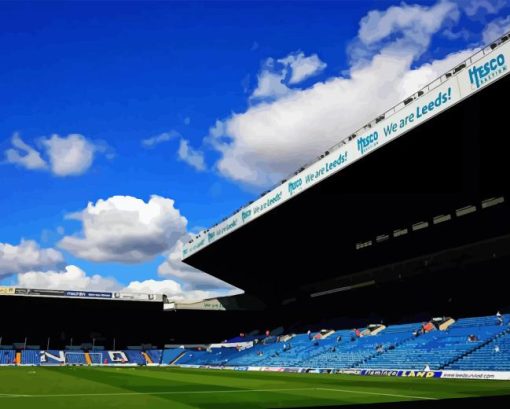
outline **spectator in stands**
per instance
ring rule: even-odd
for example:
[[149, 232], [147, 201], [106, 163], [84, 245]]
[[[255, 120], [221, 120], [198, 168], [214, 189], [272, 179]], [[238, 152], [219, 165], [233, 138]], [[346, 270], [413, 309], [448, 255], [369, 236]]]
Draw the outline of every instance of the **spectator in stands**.
[[308, 330], [307, 333], [309, 339], [311, 340], [312, 339], [311, 330]]
[[330, 350], [332, 352], [336, 352], [336, 347], [334, 346], [332, 346]]
[[338, 335], [340, 336], [337, 336], [336, 341], [338, 343], [340, 343], [342, 340], [342, 336]]
[[503, 316], [502, 315], [499, 310], [498, 310], [496, 314], [497, 321], [500, 326], [504, 324]]
[[424, 324], [423, 329], [424, 333], [432, 331], [435, 328], [432, 322], [428, 322]]
[[431, 371], [431, 369], [428, 363], [425, 365], [424, 371]]
[[499, 345], [496, 345], [494, 349], [495, 354], [496, 353], [499, 353], [500, 352], [500, 348]]
[[354, 329], [356, 337], [361, 337], [361, 332], [360, 330], [356, 328], [357, 329]]

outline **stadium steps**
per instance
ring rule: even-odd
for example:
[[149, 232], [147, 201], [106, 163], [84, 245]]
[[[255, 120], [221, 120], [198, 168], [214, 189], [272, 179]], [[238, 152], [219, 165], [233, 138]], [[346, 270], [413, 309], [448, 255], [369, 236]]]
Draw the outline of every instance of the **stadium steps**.
[[187, 351], [184, 351], [173, 360], [169, 363], [169, 365], [173, 365], [177, 364], [178, 361], [186, 355]]
[[[381, 355], [386, 353], [392, 350], [386, 349], [384, 349], [383, 352], [376, 352], [365, 358], [357, 362], [352, 365], [352, 368], [362, 368], [364, 364], [365, 364], [373, 359], [378, 357]], [[407, 343], [411, 341], [416, 337], [412, 336], [411, 336], [400, 340], [394, 344], [394, 349], [406, 344]]]
[[498, 333], [492, 337], [477, 345], [470, 350], [458, 356], [441, 366], [440, 369], [446, 369], [451, 366], [460, 361], [472, 355], [477, 351], [488, 346], [489, 344], [493, 343], [500, 338], [510, 333], [510, 329], [508, 328]]
[[85, 360], [87, 365], [91, 365], [92, 363], [92, 361], [89, 353], [87, 352], [85, 352]]
[[145, 359], [147, 364], [153, 364], [153, 360], [151, 358], [146, 352], [142, 352], [142, 354]]
[[444, 331], [448, 329], [451, 325], [455, 324], [456, 321], [452, 318], [449, 319], [441, 324], [439, 327], [439, 330]]

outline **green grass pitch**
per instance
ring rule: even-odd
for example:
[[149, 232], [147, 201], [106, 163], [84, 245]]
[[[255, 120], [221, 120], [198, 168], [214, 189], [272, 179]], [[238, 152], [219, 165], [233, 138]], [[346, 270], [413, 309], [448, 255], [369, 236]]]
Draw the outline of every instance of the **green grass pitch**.
[[246, 372], [169, 368], [159, 368], [47, 367], [2, 367], [0, 371], [0, 407], [9, 409], [28, 408], [47, 409], [68, 408], [72, 409], [137, 408], [173, 408], [240, 409], [338, 405], [345, 404], [367, 403], [503, 395], [510, 395], [510, 381], [452, 380], [438, 379], [374, 377], [365, 377], [349, 375]]

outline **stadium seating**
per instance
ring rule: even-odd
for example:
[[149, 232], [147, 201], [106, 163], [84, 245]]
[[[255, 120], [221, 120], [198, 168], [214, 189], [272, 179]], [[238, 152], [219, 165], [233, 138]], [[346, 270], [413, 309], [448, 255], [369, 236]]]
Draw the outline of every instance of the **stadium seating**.
[[[337, 369], [369, 369], [422, 370], [428, 367], [433, 370], [510, 370], [510, 315], [503, 315], [503, 325], [493, 316], [461, 318], [444, 330], [438, 330], [433, 326], [429, 332], [421, 332], [422, 323], [394, 325], [372, 332], [361, 329], [362, 336], [357, 336], [353, 330], [325, 330], [320, 333], [302, 334], [291, 334], [279, 337], [271, 336], [254, 339], [253, 345], [244, 348], [228, 346], [214, 347], [204, 350], [178, 348], [166, 349], [144, 349], [138, 347], [121, 351], [95, 351], [89, 354], [80, 349], [43, 351], [28, 349], [17, 352], [11, 349], [0, 349], [0, 365], [13, 365], [19, 357], [22, 365], [62, 365], [61, 358], [65, 352], [65, 363], [72, 365], [101, 364], [138, 364], [233, 366], [290, 367]], [[116, 358], [111, 360], [110, 353]]]
[[90, 353], [89, 356], [92, 364], [96, 365], [103, 364], [104, 360], [103, 356], [108, 355], [103, 351], [96, 351]]
[[[346, 369], [352, 368], [369, 369], [412, 369], [423, 370], [427, 365], [430, 369], [457, 368], [506, 368], [510, 361], [509, 348], [510, 339], [507, 334], [503, 334], [507, 327], [498, 325], [495, 316], [460, 319], [444, 331], [439, 331], [434, 327], [430, 332], [418, 333], [423, 323], [414, 323], [389, 326], [375, 335], [355, 336], [353, 330], [340, 330], [323, 339], [316, 339], [305, 334], [299, 334], [281, 341], [272, 337], [266, 339], [250, 348], [238, 351], [234, 348], [215, 348], [208, 351], [186, 351], [185, 355], [178, 360], [178, 364], [222, 366], [246, 366], [291, 367]], [[500, 344], [500, 354], [492, 357], [484, 366], [479, 363], [493, 351], [496, 343]], [[471, 335], [476, 335], [477, 341], [471, 341], [467, 339]], [[506, 323], [510, 320], [510, 316], [503, 316]]]
[[125, 350], [123, 351], [126, 355], [129, 363], [140, 365], [146, 365], [146, 360], [144, 356], [142, 355], [142, 351], [140, 350]]
[[[502, 332], [502, 327], [494, 325], [496, 321], [494, 317], [476, 317], [478, 318], [461, 319], [456, 322], [445, 331], [434, 331], [415, 337], [403, 343], [394, 349], [373, 358], [363, 364], [363, 368], [374, 369], [416, 369], [423, 370], [427, 365], [432, 369], [442, 369], [450, 363], [478, 348], [481, 345], [487, 342]], [[475, 335], [479, 341], [468, 341], [469, 335]]]
[[[39, 364], [42, 365], [59, 365], [63, 364], [62, 360], [61, 360], [63, 356], [63, 351], [55, 350], [49, 350], [47, 351], [39, 351]], [[41, 355], [45, 355], [42, 357], [41, 359]]]
[[13, 350], [0, 350], [0, 364], [3, 365], [9, 365], [14, 363], [15, 357], [15, 351]]
[[181, 355], [185, 352], [185, 350], [181, 348], [175, 348], [171, 349], [167, 349], [163, 350], [161, 361], [161, 364], [167, 364], [167, 365], [172, 363]]
[[152, 361], [153, 364], [161, 364], [162, 354], [163, 351], [159, 349], [150, 349], [152, 350], [147, 350], [146, 352]]
[[66, 362], [67, 364], [76, 365], [85, 365], [87, 364], [85, 356], [85, 353], [76, 351], [77, 350], [74, 350], [70, 351], [65, 351], [66, 355]]
[[21, 356], [21, 364], [24, 365], [39, 365], [40, 363], [40, 351], [36, 350], [23, 350]]
[[[490, 370], [488, 371], [499, 370], [510, 371], [510, 328], [504, 326], [503, 328], [498, 327], [501, 331], [487, 342], [482, 343], [479, 347], [461, 356], [457, 359], [446, 365], [445, 369], [454, 370]], [[508, 322], [508, 317], [507, 315], [505, 321]]]

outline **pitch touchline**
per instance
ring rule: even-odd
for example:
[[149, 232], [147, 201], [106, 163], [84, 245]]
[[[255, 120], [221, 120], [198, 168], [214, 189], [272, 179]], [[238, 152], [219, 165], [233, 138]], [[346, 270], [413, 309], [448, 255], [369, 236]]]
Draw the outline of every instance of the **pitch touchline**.
[[276, 389], [257, 389], [235, 390], [221, 390], [199, 391], [179, 391], [157, 392], [130, 392], [108, 393], [73, 394], [52, 394], [30, 395], [4, 395], [0, 394], [0, 398], [12, 398], [16, 397], [37, 398], [66, 397], [81, 397], [114, 396], [146, 395], [168, 395], [191, 394], [203, 394], [226, 393], [236, 393], [259, 392], [273, 392], [290, 391], [313, 390], [317, 390], [317, 388], [290, 388]]
[[354, 393], [370, 395], [376, 395], [394, 397], [412, 398], [416, 399], [431, 400], [438, 400], [437, 398], [429, 397], [417, 396], [409, 395], [391, 394], [375, 392], [360, 391], [348, 390], [341, 389], [325, 388], [316, 388], [319, 390], [330, 391], [341, 392]]
[[152, 392], [131, 392], [109, 393], [72, 394], [55, 394], [33, 395], [20, 395], [0, 394], [0, 398], [43, 398], [66, 397], [82, 397], [113, 396], [159, 395], [172, 395], [195, 394], [237, 393], [262, 392], [276, 392], [293, 391], [314, 390], [318, 390], [334, 392], [351, 393], [369, 395], [374, 395], [394, 397], [408, 398], [428, 400], [437, 400], [437, 398], [410, 395], [390, 394], [385, 393], [361, 391], [329, 388], [288, 388], [276, 389], [258, 389], [236, 390], [185, 391]]

